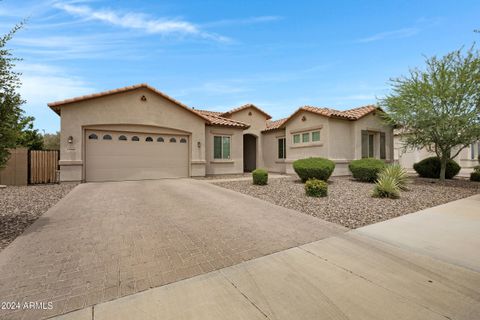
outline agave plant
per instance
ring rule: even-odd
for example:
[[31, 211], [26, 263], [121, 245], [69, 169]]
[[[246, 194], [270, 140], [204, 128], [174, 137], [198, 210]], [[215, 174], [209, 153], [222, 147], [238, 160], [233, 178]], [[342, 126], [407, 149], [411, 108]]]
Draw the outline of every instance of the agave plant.
[[398, 188], [401, 190], [408, 190], [409, 179], [407, 171], [401, 166], [397, 164], [393, 164], [385, 167], [379, 174], [378, 178], [381, 179], [381, 178], [386, 176], [396, 180], [398, 184]]
[[397, 178], [386, 175], [381, 175], [377, 180], [374, 187], [372, 196], [374, 197], [395, 199], [400, 197], [400, 188]]

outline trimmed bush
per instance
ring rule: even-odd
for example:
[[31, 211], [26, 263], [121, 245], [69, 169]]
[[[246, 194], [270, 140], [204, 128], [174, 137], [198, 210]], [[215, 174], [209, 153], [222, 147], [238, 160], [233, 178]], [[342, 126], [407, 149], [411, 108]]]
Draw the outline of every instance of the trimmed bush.
[[328, 192], [328, 186], [327, 182], [313, 178], [308, 180], [307, 180], [305, 184], [305, 191], [307, 196], [314, 197], [323, 197], [327, 196]]
[[380, 198], [387, 198], [396, 199], [400, 197], [400, 189], [398, 181], [394, 177], [386, 175], [382, 175], [376, 182], [373, 191], [372, 196]]
[[[414, 164], [413, 169], [418, 173], [420, 177], [429, 178], [433, 178], [437, 179], [440, 177], [441, 163], [439, 157], [430, 157], [425, 159], [424, 159], [419, 162]], [[460, 170], [460, 166], [453, 160], [447, 161], [445, 177], [447, 179], [451, 179], [458, 174]]]
[[262, 169], [257, 169], [252, 172], [253, 182], [253, 184], [258, 185], [267, 185], [268, 181], [268, 173], [266, 170]]
[[354, 178], [360, 181], [367, 182], [375, 182], [380, 171], [382, 171], [385, 167], [384, 161], [378, 159], [370, 158], [363, 158], [365, 159], [354, 160], [350, 162], [349, 166], [349, 170], [351, 171]]
[[409, 179], [407, 171], [401, 166], [397, 164], [393, 164], [391, 165], [387, 165], [378, 175], [378, 179], [382, 179], [382, 177], [387, 176], [393, 178], [397, 181], [399, 189], [401, 190], [405, 190], [409, 189], [407, 187], [409, 183]]
[[293, 162], [293, 167], [295, 171], [302, 181], [305, 182], [309, 179], [313, 179], [314, 178], [320, 180], [327, 181], [333, 172], [335, 168], [335, 164], [333, 161], [323, 158], [307, 158], [303, 159], [297, 160]]
[[[480, 165], [476, 165], [478, 166], [473, 167], [473, 171], [470, 175], [470, 179], [471, 181], [475, 181], [480, 182]], [[480, 155], [479, 158], [480, 160]]]

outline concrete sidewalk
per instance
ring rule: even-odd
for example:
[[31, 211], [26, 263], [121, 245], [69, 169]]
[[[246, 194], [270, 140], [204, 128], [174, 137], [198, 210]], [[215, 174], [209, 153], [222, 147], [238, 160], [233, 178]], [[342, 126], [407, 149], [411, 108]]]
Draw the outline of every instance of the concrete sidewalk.
[[[113, 319], [315, 319], [393, 319], [477, 319], [480, 314], [480, 278], [478, 258], [478, 226], [480, 219], [480, 194], [479, 195], [377, 224], [249, 261], [213, 272], [146, 291], [65, 315], [55, 319], [96, 320]], [[445, 241], [447, 229], [450, 233]]]

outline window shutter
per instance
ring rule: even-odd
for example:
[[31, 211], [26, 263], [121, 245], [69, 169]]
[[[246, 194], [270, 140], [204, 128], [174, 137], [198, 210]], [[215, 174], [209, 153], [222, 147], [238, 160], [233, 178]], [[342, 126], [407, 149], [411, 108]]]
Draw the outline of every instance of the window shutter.
[[366, 130], [362, 130], [361, 133], [361, 154], [362, 158], [368, 158], [368, 133]]
[[384, 132], [381, 132], [380, 135], [380, 159], [386, 159], [386, 137]]

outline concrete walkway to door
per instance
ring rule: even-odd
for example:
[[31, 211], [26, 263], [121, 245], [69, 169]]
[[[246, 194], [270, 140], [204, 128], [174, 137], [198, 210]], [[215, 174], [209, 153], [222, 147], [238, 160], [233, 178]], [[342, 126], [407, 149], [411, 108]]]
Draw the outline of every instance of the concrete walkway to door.
[[[276, 253], [206, 274], [84, 309], [56, 319], [67, 320], [206, 319], [286, 319], [414, 320], [479, 319], [480, 311], [480, 279], [478, 253], [480, 214], [480, 195], [472, 197], [429, 209]], [[452, 257], [455, 248], [463, 248]]]
[[53, 308], [46, 310], [0, 310], [0, 318], [13, 319], [39, 319], [68, 312], [188, 278], [344, 232], [345, 228], [229, 190], [201, 181], [186, 179], [162, 180], [81, 184], [39, 219], [23, 234], [0, 253], [0, 295], [2, 301], [25, 302], [53, 302]]

